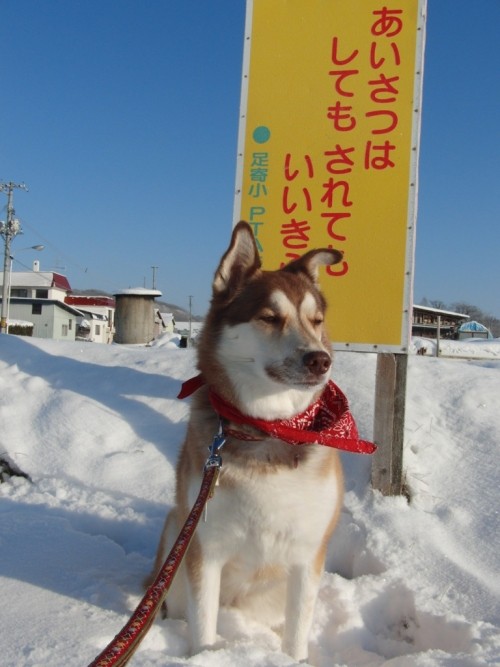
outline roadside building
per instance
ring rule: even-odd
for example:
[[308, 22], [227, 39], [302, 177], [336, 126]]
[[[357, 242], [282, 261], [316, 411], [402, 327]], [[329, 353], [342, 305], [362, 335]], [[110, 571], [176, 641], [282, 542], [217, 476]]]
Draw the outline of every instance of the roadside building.
[[109, 343], [113, 342], [115, 330], [114, 325], [116, 303], [113, 297], [102, 295], [70, 295], [65, 298], [66, 303], [78, 309], [81, 314], [77, 324], [77, 339], [102, 343]]
[[[66, 277], [56, 272], [39, 270], [39, 262], [35, 261], [33, 265], [33, 271], [21, 272], [12, 272], [11, 277], [10, 299], [8, 306], [8, 321], [27, 321], [33, 324], [32, 335], [35, 337], [74, 341], [77, 326], [77, 319], [80, 314], [75, 308], [65, 303], [65, 298], [72, 289]], [[3, 285], [3, 274], [0, 273], [0, 285]]]
[[412, 330], [412, 335], [414, 336], [435, 339], [438, 337], [438, 330], [440, 338], [455, 338], [459, 327], [466, 321], [470, 319], [468, 315], [430, 307], [415, 305], [413, 307]]

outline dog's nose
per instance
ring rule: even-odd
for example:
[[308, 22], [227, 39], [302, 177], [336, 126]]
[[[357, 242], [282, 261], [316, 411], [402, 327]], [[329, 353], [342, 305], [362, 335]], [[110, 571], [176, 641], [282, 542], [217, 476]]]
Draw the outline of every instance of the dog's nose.
[[331, 363], [331, 359], [329, 355], [323, 351], [307, 352], [303, 358], [303, 363], [308, 369], [312, 373], [319, 376], [324, 374], [329, 370]]

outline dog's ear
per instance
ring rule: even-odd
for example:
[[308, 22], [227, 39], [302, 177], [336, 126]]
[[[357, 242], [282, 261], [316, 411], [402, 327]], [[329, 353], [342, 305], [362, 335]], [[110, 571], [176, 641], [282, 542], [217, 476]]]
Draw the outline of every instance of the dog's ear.
[[230, 299], [241, 286], [260, 270], [261, 264], [255, 239], [250, 225], [241, 220], [234, 228], [230, 244], [220, 263], [214, 277], [213, 286], [214, 297], [221, 297], [226, 300]]
[[343, 257], [343, 252], [333, 249], [322, 248], [309, 251], [298, 259], [293, 260], [281, 270], [293, 273], [302, 273], [309, 277], [316, 285], [318, 281], [319, 266], [324, 265], [333, 265], [341, 261]]

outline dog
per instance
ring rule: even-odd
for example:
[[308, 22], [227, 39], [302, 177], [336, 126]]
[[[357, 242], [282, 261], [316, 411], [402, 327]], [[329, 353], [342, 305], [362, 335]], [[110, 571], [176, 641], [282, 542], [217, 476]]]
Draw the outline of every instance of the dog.
[[[193, 395], [187, 434], [177, 463], [175, 506], [167, 516], [151, 580], [163, 564], [199, 492], [207, 451], [222, 422], [213, 405], [230, 407], [232, 414], [245, 416], [240, 423], [222, 419], [227, 439], [221, 451], [223, 462], [214, 496], [208, 503], [207, 520], [200, 523], [167, 598], [168, 617], [187, 619], [192, 653], [214, 645], [217, 637], [217, 619], [220, 606], [234, 607], [277, 629], [282, 625], [282, 650], [298, 661], [308, 658], [308, 637], [327, 548], [338, 519], [343, 497], [343, 477], [338, 450], [318, 444], [303, 446], [280, 439], [279, 424], [289, 425], [318, 401], [327, 386], [333, 356], [325, 325], [326, 303], [318, 285], [319, 266], [340, 262], [343, 253], [329, 248], [313, 250], [276, 271], [263, 271], [251, 227], [245, 221], [235, 225], [230, 244], [214, 276], [212, 301], [197, 345], [199, 377], [198, 387]], [[270, 435], [260, 429], [263, 422], [279, 427]], [[358, 434], [351, 429], [350, 439], [355, 442]]]

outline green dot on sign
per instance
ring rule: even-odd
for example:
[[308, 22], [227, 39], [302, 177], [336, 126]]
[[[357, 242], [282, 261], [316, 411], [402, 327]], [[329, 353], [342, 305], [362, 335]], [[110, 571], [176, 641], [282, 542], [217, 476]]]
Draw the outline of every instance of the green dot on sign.
[[254, 130], [253, 134], [253, 138], [255, 142], [260, 143], [266, 143], [270, 138], [271, 133], [268, 127], [264, 126], [259, 126]]

